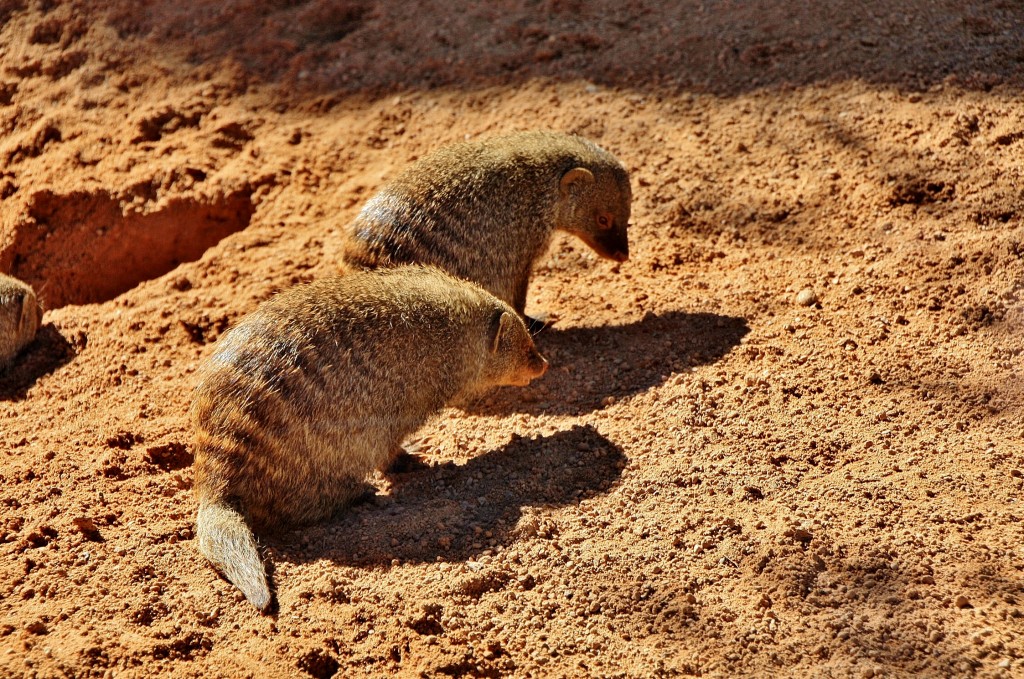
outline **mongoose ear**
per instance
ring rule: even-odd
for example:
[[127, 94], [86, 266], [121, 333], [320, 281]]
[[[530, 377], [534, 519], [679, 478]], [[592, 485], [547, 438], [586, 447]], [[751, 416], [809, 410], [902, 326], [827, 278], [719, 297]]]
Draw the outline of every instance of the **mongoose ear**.
[[492, 353], [497, 353], [500, 346], [501, 340], [510, 330], [515, 320], [509, 312], [501, 312], [496, 325], [491, 348]]
[[586, 168], [578, 167], [570, 170], [560, 179], [560, 189], [562, 197], [576, 192], [581, 188], [587, 187], [593, 184], [595, 180], [593, 173]]

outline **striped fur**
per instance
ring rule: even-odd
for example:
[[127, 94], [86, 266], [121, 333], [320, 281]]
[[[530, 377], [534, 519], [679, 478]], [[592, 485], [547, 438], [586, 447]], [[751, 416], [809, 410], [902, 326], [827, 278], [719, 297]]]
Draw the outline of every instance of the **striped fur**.
[[262, 611], [269, 602], [265, 577], [252, 576], [259, 557], [246, 524], [263, 531], [310, 523], [330, 517], [362, 492], [366, 474], [387, 465], [403, 441], [444, 405], [469, 398], [500, 384], [524, 384], [547, 369], [526, 328], [510, 307], [480, 288], [432, 268], [415, 266], [354, 273], [293, 288], [268, 300], [223, 337], [202, 370], [190, 413], [194, 431], [195, 485], [199, 505], [197, 536], [200, 549]]
[[24, 347], [28, 345], [35, 337], [41, 322], [42, 312], [33, 289], [27, 283], [0, 273], [0, 370], [4, 370]]

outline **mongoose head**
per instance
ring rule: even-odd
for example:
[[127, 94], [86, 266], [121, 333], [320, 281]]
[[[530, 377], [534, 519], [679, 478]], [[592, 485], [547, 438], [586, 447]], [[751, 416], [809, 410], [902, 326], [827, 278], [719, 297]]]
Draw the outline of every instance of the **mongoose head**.
[[593, 171], [583, 167], [576, 167], [565, 173], [560, 180], [556, 227], [576, 235], [601, 256], [619, 262], [625, 261], [629, 258], [628, 236], [627, 232], [631, 208], [631, 193], [628, 176], [620, 165]]
[[496, 386], [525, 386], [545, 373], [549, 364], [539, 353], [522, 319], [509, 308], [496, 310], [490, 327], [490, 356], [484, 370], [484, 380]]

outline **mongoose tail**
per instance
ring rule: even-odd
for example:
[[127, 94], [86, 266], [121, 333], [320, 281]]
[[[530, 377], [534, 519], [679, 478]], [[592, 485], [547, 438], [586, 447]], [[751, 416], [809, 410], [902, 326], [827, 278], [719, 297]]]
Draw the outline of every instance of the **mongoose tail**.
[[258, 610], [265, 613], [271, 604], [271, 595], [264, 567], [259, 555], [255, 539], [241, 513], [224, 502], [200, 505], [197, 518], [197, 541], [200, 552], [237, 587]]

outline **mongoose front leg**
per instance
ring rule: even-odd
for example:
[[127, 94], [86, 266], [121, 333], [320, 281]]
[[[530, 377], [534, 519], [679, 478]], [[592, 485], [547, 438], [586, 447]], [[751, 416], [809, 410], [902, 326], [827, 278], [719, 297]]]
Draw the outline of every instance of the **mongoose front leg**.
[[542, 314], [540, 318], [535, 318], [525, 314], [525, 308], [528, 285], [529, 285], [529, 272], [521, 276], [517, 284], [513, 303], [513, 307], [518, 314], [523, 318], [528, 330], [531, 335], [536, 335], [548, 325], [546, 315]]

